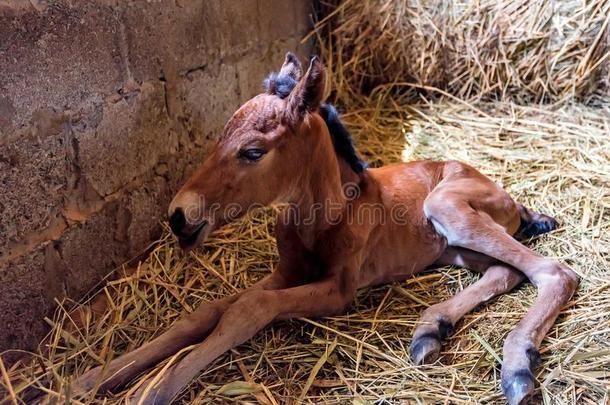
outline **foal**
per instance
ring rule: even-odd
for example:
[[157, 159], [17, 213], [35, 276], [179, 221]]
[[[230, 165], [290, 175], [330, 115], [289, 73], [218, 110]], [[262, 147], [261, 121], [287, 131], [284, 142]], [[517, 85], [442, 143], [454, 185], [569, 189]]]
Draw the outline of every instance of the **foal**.
[[538, 357], [538, 347], [560, 311], [578, 286], [578, 276], [568, 267], [531, 251], [512, 236], [529, 237], [553, 230], [557, 223], [550, 217], [530, 211], [512, 199], [503, 189], [468, 165], [453, 161], [445, 162], [423, 161], [396, 164], [368, 170], [355, 151], [349, 135], [332, 106], [321, 103], [326, 73], [319, 59], [313, 58], [305, 75], [297, 58], [289, 52], [279, 73], [273, 74], [265, 81], [266, 92], [248, 101], [229, 120], [221, 138], [206, 160], [176, 195], [169, 208], [170, 225], [183, 249], [193, 248], [210, 233], [254, 207], [281, 201], [290, 205], [277, 219], [276, 234], [280, 259], [274, 272], [242, 293], [204, 304], [171, 327], [168, 331], [143, 346], [112, 361], [107, 367], [92, 369], [76, 381], [79, 390], [89, 390], [99, 384], [102, 391], [119, 389], [140, 373], [188, 345], [198, 344], [162, 374], [143, 383], [133, 398], [148, 404], [165, 404], [175, 397], [201, 370], [223, 353], [246, 341], [274, 320], [340, 314], [347, 310], [358, 288], [404, 279], [431, 266], [458, 265], [483, 273], [480, 279], [451, 298], [426, 309], [414, 333], [410, 350], [413, 363], [420, 364], [436, 361], [442, 342], [459, 319], [483, 302], [509, 291], [526, 278], [539, 288], [535, 304], [505, 340], [502, 369], [502, 387], [510, 405], [520, 403], [534, 388], [532, 369]]

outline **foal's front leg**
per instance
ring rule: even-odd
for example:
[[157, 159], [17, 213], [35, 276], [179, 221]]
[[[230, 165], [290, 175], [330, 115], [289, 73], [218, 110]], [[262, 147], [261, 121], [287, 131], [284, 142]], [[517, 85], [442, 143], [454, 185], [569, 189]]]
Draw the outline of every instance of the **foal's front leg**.
[[246, 341], [275, 319], [284, 319], [305, 316], [323, 316], [342, 312], [351, 301], [357, 287], [352, 282], [346, 282], [344, 276], [336, 276], [313, 283], [281, 290], [254, 291], [244, 294], [224, 313], [216, 327], [202, 343], [176, 364], [168, 369], [164, 377], [153, 386], [149, 386], [152, 382], [146, 381], [135, 395], [131, 403], [146, 404], [167, 404], [205, 367], [215, 359], [230, 349]]
[[282, 276], [278, 271], [274, 272], [245, 291], [238, 294], [207, 303], [203, 303], [193, 312], [179, 320], [166, 332], [135, 350], [125, 354], [112, 361], [106, 366], [99, 366], [90, 370], [76, 380], [73, 388], [76, 392], [83, 393], [93, 389], [98, 383], [100, 392], [111, 391], [121, 387], [128, 383], [138, 374], [189, 345], [199, 342], [215, 327], [223, 313], [244, 294], [251, 291], [280, 288], [285, 288], [286, 284]]

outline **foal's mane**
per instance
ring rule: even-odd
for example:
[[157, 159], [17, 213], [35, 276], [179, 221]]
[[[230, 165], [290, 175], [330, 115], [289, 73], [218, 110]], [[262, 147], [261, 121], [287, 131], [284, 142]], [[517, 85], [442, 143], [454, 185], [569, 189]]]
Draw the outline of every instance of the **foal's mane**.
[[[362, 173], [367, 167], [367, 163], [362, 160], [355, 148], [351, 134], [341, 121], [338, 112], [334, 106], [328, 103], [322, 103], [319, 108], [319, 113], [328, 127], [336, 154], [347, 162], [352, 170], [356, 173]], [[264, 80], [263, 85], [266, 92], [270, 94], [275, 95], [283, 99], [287, 97], [296, 85], [297, 81], [292, 77], [288, 75], [281, 75], [277, 72], [273, 72]]]

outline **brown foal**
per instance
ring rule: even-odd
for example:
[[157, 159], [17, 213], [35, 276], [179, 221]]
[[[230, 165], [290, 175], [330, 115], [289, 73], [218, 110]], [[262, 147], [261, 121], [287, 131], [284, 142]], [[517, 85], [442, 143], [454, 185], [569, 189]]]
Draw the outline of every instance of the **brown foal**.
[[169, 208], [170, 225], [184, 250], [194, 247], [211, 232], [255, 207], [281, 202], [289, 205], [277, 219], [276, 234], [280, 259], [274, 272], [245, 291], [213, 302], [206, 302], [172, 326], [168, 331], [143, 346], [81, 376], [75, 384], [83, 392], [99, 386], [102, 391], [119, 389], [145, 370], [190, 345], [197, 345], [157, 377], [142, 383], [131, 403], [162, 404], [170, 402], [199, 372], [219, 356], [247, 340], [274, 320], [339, 314], [347, 310], [358, 288], [404, 279], [431, 266], [458, 265], [483, 273], [480, 279], [450, 299], [425, 309], [413, 338], [410, 352], [415, 365], [436, 361], [442, 342], [459, 319], [483, 302], [511, 290], [527, 277], [538, 289], [538, 296], [531, 309], [507, 337], [503, 348], [502, 387], [510, 405], [519, 403], [534, 390], [532, 368], [537, 360], [539, 344], [577, 287], [578, 277], [569, 267], [537, 254], [517, 240], [553, 230], [557, 223], [550, 217], [530, 211], [512, 199], [503, 189], [468, 165], [458, 162], [417, 161], [368, 170], [359, 158], [333, 107], [322, 102], [326, 70], [316, 57], [303, 75], [298, 59], [289, 53], [279, 73], [271, 74], [265, 82], [266, 91], [245, 103], [229, 120], [218, 143], [201, 166], [176, 195]]

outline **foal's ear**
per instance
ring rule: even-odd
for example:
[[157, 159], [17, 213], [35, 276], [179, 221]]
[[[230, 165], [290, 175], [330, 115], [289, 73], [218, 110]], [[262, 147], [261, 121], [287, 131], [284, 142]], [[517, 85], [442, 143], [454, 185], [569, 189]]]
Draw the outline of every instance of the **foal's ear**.
[[323, 96], [325, 84], [325, 69], [323, 65], [317, 57], [313, 57], [307, 71], [292, 91], [287, 100], [286, 115], [287, 123], [291, 125], [296, 125], [300, 123], [306, 114], [316, 111], [319, 106]]
[[297, 81], [301, 78], [302, 72], [302, 67], [300, 62], [298, 58], [294, 53], [288, 52], [285, 57], [285, 59], [278, 76], [288, 76]]

